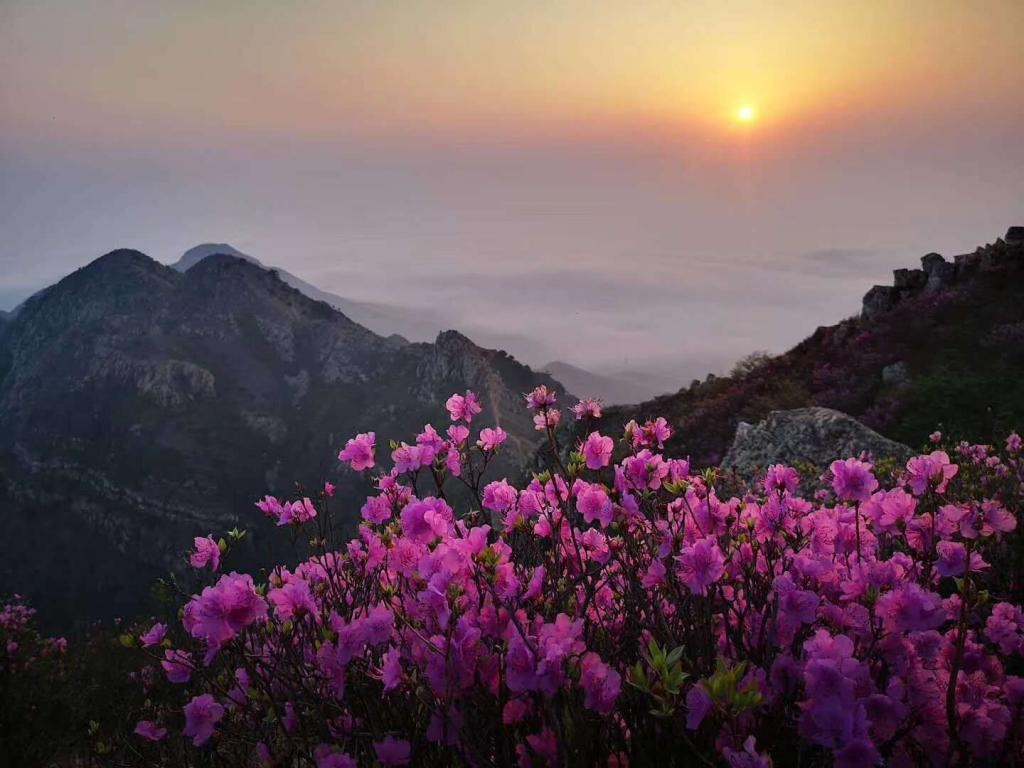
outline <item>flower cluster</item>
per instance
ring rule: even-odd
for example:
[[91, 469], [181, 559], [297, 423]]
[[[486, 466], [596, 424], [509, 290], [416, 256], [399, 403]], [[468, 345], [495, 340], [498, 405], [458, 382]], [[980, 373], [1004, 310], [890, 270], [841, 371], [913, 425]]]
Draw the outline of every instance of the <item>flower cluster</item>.
[[266, 515], [307, 530], [313, 551], [300, 563], [275, 568], [264, 583], [233, 571], [216, 576], [225, 547], [199, 538], [191, 562], [212, 580], [184, 606], [180, 628], [155, 624], [136, 640], [162, 678], [135, 733], [152, 750], [177, 732], [226, 764], [263, 765], [585, 765], [672, 764], [893, 766], [1016, 763], [1024, 760], [1022, 652], [1024, 632], [1019, 565], [1011, 566], [1022, 489], [1021, 440], [1012, 434], [1004, 452], [970, 444], [913, 458], [896, 473], [884, 473], [864, 457], [835, 461], [810, 499], [799, 495], [802, 480], [796, 469], [776, 464], [740, 494], [725, 497], [716, 471], [695, 472], [688, 461], [662, 455], [672, 430], [664, 419], [626, 425], [620, 441], [590, 429], [601, 404], [584, 400], [575, 408], [576, 444], [560, 450], [561, 420], [554, 394], [541, 386], [525, 399], [551, 446], [554, 466], [523, 484], [484, 477], [489, 460], [507, 438], [500, 427], [484, 427], [473, 441], [469, 426], [483, 409], [473, 392], [453, 395], [446, 404], [452, 421], [442, 434], [430, 425], [411, 443], [392, 443], [391, 466], [377, 470], [374, 433], [356, 435], [338, 457], [373, 482], [354, 539], [334, 542], [324, 494], [286, 504], [268, 496], [257, 505]]
[[28, 606], [21, 595], [13, 595], [10, 600], [0, 607], [0, 674], [10, 674], [30, 668], [41, 659], [54, 657], [65, 653], [68, 644], [64, 637], [42, 637], [35, 625], [36, 610]]

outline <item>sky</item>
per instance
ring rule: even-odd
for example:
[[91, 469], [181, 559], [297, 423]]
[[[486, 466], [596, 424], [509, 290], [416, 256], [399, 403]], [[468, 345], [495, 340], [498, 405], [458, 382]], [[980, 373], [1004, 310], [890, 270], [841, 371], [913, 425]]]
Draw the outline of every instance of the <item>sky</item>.
[[[720, 369], [752, 349], [781, 352], [820, 326], [856, 313], [864, 291], [931, 250], [953, 255], [994, 239], [1024, 216], [1024, 4], [1018, 2], [646, 2], [380, 2], [231, 0], [0, 0], [0, 309], [116, 247], [133, 247], [167, 263], [198, 242], [225, 242], [345, 297], [400, 306], [537, 365], [557, 359], [601, 371], [632, 370], [662, 381]], [[424, 321], [424, 338], [440, 329]]]

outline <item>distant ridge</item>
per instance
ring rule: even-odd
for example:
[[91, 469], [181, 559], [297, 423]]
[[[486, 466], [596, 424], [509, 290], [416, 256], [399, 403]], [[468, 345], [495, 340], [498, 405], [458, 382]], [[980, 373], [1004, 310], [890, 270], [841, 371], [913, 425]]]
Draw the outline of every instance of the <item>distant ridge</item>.
[[598, 374], [561, 361], [552, 361], [539, 369], [548, 373], [565, 386], [567, 390], [580, 397], [598, 397], [607, 405], [622, 405], [640, 402], [649, 398], [652, 389], [642, 381], [621, 376]]
[[357, 322], [383, 336], [393, 337], [395, 343], [430, 340], [434, 335], [432, 329], [440, 329], [446, 325], [440, 318], [422, 310], [393, 306], [386, 304], [353, 300], [321, 289], [284, 269], [266, 265], [254, 257], [241, 251], [226, 243], [203, 243], [187, 250], [180, 259], [170, 266], [183, 273], [211, 255], [225, 254], [237, 257], [263, 268], [275, 271], [284, 282], [312, 299], [325, 302]]

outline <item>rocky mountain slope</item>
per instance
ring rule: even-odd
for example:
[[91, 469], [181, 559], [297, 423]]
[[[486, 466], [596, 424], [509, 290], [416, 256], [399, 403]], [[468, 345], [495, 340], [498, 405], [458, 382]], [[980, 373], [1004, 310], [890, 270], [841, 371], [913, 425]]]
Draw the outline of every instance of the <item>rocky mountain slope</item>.
[[738, 375], [707, 378], [677, 392], [634, 406], [607, 409], [603, 428], [615, 433], [630, 417], [640, 420], [660, 415], [670, 420], [676, 432], [667, 450], [676, 455], [688, 455], [704, 465], [721, 462], [741, 422], [754, 423], [765, 419], [771, 411], [818, 406], [846, 412], [889, 438], [911, 446], [920, 446], [935, 427], [959, 438], [993, 441], [1024, 425], [1024, 227], [1011, 227], [1004, 237], [950, 261], [935, 253], [923, 256], [921, 269], [897, 269], [892, 286], [875, 286], [865, 295], [862, 315], [819, 329], [789, 352], [765, 360]]
[[[431, 344], [383, 338], [284, 283], [276, 273], [231, 255], [209, 255], [183, 272], [162, 265], [136, 251], [120, 250], [106, 255], [29, 299], [0, 325], [0, 569], [0, 591], [23, 591], [53, 616], [90, 616], [135, 610], [153, 579], [178, 562], [195, 534], [260, 524], [252, 503], [262, 492], [290, 495], [297, 481], [316, 488], [328, 477], [338, 484], [338, 502], [353, 520], [362, 486], [332, 458], [347, 436], [374, 429], [385, 452], [389, 438], [407, 438], [430, 420], [447, 424], [443, 403], [450, 392], [473, 388], [482, 396], [485, 422], [498, 422], [511, 434], [505, 472], [534, 451], [535, 433], [520, 394], [540, 383], [556, 386], [551, 377], [537, 374], [502, 352], [482, 349], [456, 332], [443, 333]], [[261, 552], [282, 537], [262, 537], [257, 529], [252, 539]]]

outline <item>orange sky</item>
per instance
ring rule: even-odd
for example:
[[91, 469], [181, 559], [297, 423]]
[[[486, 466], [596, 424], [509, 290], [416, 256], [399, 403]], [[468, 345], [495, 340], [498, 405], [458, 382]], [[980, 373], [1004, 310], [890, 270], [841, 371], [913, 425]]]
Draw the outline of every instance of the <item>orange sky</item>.
[[[423, 324], [424, 337], [450, 326], [534, 364], [556, 359], [608, 370], [640, 361], [679, 380], [720, 367], [758, 347], [780, 352], [818, 326], [855, 313], [866, 288], [935, 249], [951, 255], [993, 239], [1024, 216], [1024, 2], [923, 0], [704, 2], [624, 0], [434, 0], [0, 0], [0, 310], [112, 248], [130, 245], [168, 263], [199, 241], [226, 242], [345, 296], [423, 310], [439, 321]], [[733, 118], [743, 104], [756, 109], [757, 119], [741, 125]]]
[[340, 134], [533, 135], [651, 131], [666, 139], [697, 134], [714, 140], [736, 128], [729, 119], [739, 105], [749, 103], [759, 108], [758, 131], [794, 134], [866, 121], [889, 113], [929, 119], [1016, 102], [1024, 87], [1024, 4], [1014, 1], [973, 3], [926, 0], [895, 2], [596, 2], [564, 0], [550, 3], [464, 2], [160, 2], [156, 0], [113, 0], [73, 2], [5, 2], [0, 10], [0, 90], [5, 132], [65, 134], [250, 132], [325, 137]]

